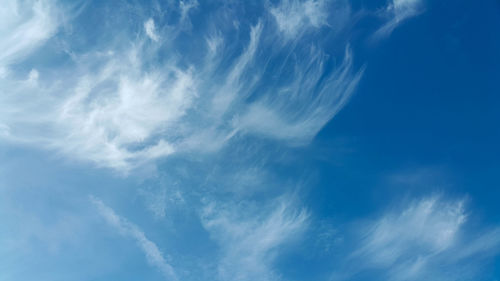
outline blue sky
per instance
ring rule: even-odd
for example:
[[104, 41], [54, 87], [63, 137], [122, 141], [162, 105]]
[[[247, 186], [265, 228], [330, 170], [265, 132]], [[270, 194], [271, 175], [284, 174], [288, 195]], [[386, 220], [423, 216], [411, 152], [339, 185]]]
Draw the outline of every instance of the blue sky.
[[313, 0], [213, 1], [137, 0], [97, 1], [7, 0], [0, 6], [0, 280], [79, 280], [307, 280], [330, 281], [353, 280], [500, 280], [500, 165], [499, 97], [500, 61], [500, 5], [498, 1], [431, 0]]

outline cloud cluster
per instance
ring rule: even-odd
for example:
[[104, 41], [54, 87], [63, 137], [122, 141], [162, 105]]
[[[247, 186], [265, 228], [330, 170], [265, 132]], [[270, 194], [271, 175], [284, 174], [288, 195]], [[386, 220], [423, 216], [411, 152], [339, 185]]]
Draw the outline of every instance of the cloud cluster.
[[[52, 20], [53, 7], [43, 1], [33, 3], [33, 17], [25, 16], [11, 20], [24, 29], [8, 29], [12, 21], [1, 20], [7, 38], [23, 38], [15, 48], [10, 44], [0, 45], [3, 64], [9, 67], [21, 56], [47, 40], [53, 44], [62, 40], [66, 42], [64, 50], [68, 55], [69, 62], [63, 66], [53, 66], [49, 73], [42, 72], [46, 65], [34, 66], [29, 74], [19, 71], [3, 74], [0, 90], [5, 93], [0, 99], [1, 106], [12, 109], [0, 114], [1, 136], [8, 141], [52, 149], [70, 157], [126, 172], [146, 162], [176, 153], [198, 151], [216, 151], [236, 135], [252, 135], [296, 145], [306, 143], [347, 103], [364, 71], [354, 69], [352, 55], [347, 45], [342, 64], [334, 68], [330, 62], [332, 58], [314, 43], [289, 45], [277, 44], [274, 34], [284, 31], [264, 20], [248, 25], [248, 29], [238, 26], [225, 35], [217, 27], [194, 34], [166, 26], [159, 29], [152, 17], [144, 21], [143, 29], [123, 34], [83, 53], [71, 51], [71, 42], [63, 32], [57, 40], [48, 40], [58, 27]], [[284, 1], [281, 6], [270, 9], [273, 14], [304, 12], [308, 22], [315, 27], [325, 24], [323, 2], [307, 1], [300, 4]], [[174, 25], [182, 25], [192, 10], [197, 6], [196, 2], [179, 2], [183, 17]], [[177, 55], [184, 35], [189, 37], [198, 48], [184, 51], [181, 58]], [[235, 45], [229, 42], [230, 32], [247, 39]], [[25, 38], [28, 43], [19, 45]], [[56, 73], [64, 73], [64, 79]]]

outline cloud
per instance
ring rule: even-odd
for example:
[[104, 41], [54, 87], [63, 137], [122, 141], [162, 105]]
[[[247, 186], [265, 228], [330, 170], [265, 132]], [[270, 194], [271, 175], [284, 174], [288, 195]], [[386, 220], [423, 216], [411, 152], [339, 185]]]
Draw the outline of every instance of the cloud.
[[381, 27], [375, 32], [374, 37], [376, 39], [384, 38], [390, 35], [393, 31], [396, 28], [403, 22], [407, 19], [416, 16], [422, 12], [423, 6], [422, 0], [392, 0], [388, 5], [383, 13], [387, 17], [390, 19]]
[[182, 1], [182, 0], [179, 2], [179, 6], [181, 13], [181, 17], [180, 21], [182, 22], [186, 20], [188, 17], [190, 11], [198, 6], [198, 2], [196, 0], [192, 0]]
[[185, 200], [182, 192], [180, 188], [174, 183], [170, 183], [167, 185], [158, 183], [139, 189], [138, 194], [142, 197], [147, 208], [152, 214], [154, 218], [158, 220], [166, 218], [169, 212], [171, 212], [173, 208], [178, 207], [184, 207]]
[[297, 237], [306, 229], [309, 215], [305, 209], [296, 210], [292, 205], [292, 201], [283, 198], [264, 208], [250, 204], [237, 206], [233, 205], [220, 206], [213, 202], [208, 202], [201, 216], [203, 225], [218, 243], [222, 251], [222, 256], [217, 265], [219, 276], [223, 280], [276, 280], [277, 276], [272, 265], [282, 247], [293, 239]]
[[253, 61], [257, 48], [258, 48], [263, 27], [261, 22], [260, 22], [250, 28], [250, 40], [245, 50], [236, 60], [228, 72], [225, 82], [221, 88], [217, 90], [211, 102], [212, 111], [218, 118], [229, 110], [229, 106], [233, 104], [239, 93], [241, 99], [250, 94], [244, 89], [244, 85], [250, 88], [253, 86], [247, 82], [256, 83], [252, 81], [245, 82], [244, 71], [248, 69]]
[[[92, 162], [98, 166], [110, 168], [126, 173], [137, 167], [154, 160], [181, 153], [211, 153], [220, 149], [237, 136], [254, 136], [291, 145], [306, 145], [327, 122], [339, 112], [352, 95], [363, 74], [363, 68], [356, 70], [353, 65], [353, 57], [348, 45], [345, 53], [334, 57], [310, 41], [298, 42], [292, 47], [276, 44], [276, 30], [263, 19], [230, 31], [223, 28], [235, 19], [229, 17], [208, 31], [183, 32], [178, 23], [159, 27], [168, 42], [160, 44], [151, 44], [160, 39], [157, 23], [152, 19], [154, 15], [145, 20], [138, 16], [145, 32], [138, 32], [137, 26], [123, 26], [124, 32], [116, 35], [113, 40], [105, 40], [88, 50], [79, 52], [72, 49], [74, 43], [66, 33], [59, 35], [59, 40], [65, 42], [64, 52], [68, 55], [65, 64], [29, 66], [33, 71], [29, 75], [25, 70], [3, 71], [0, 89], [5, 94], [0, 97], [0, 106], [10, 109], [0, 113], [0, 137], [12, 143], [52, 150], [72, 159]], [[313, 27], [324, 24], [324, 18], [313, 18], [324, 4], [307, 1], [300, 4], [287, 3], [306, 10], [308, 21]], [[182, 2], [186, 16], [197, 2]], [[18, 19], [25, 25], [31, 26], [31, 17]], [[50, 10], [40, 8], [46, 22]], [[196, 48], [190, 49], [185, 46], [188, 37]], [[232, 44], [229, 38], [236, 35], [241, 39]], [[55, 30], [54, 24], [50, 30], [43, 38], [48, 38]], [[342, 63], [336, 67], [333, 61], [342, 58]], [[275, 7], [277, 12], [289, 9]], [[96, 32], [110, 32], [97, 28]], [[79, 34], [84, 38], [92, 34]], [[18, 36], [15, 28], [12, 37]]]
[[[293, 76], [296, 80], [291, 83], [273, 90], [278, 92], [274, 95], [270, 94], [250, 104], [246, 112], [237, 120], [236, 125], [240, 130], [249, 131], [256, 134], [277, 139], [292, 141], [294, 143], [306, 143], [331, 119], [338, 113], [349, 100], [364, 72], [364, 68], [353, 74], [352, 55], [349, 48], [347, 48], [342, 64], [324, 80], [326, 57], [319, 49], [311, 48], [307, 62], [298, 62]], [[302, 68], [303, 65], [307, 65], [306, 69]]]
[[168, 280], [177, 280], [176, 274], [172, 266], [168, 263], [167, 263], [160, 250], [156, 245], [156, 244], [149, 240], [139, 228], [124, 218], [118, 215], [109, 207], [97, 198], [91, 197], [90, 200], [95, 205], [98, 210], [100, 215], [105, 219], [107, 223], [118, 230], [123, 235], [135, 239], [138, 245], [144, 253], [147, 259], [148, 263], [157, 268], [164, 276]]
[[484, 258], [497, 254], [500, 249], [500, 239], [496, 238], [499, 229], [485, 230], [472, 229], [467, 223], [467, 216], [464, 206], [464, 200], [446, 200], [438, 196], [433, 196], [411, 203], [407, 208], [389, 213], [369, 224], [360, 231], [361, 241], [355, 242], [358, 246], [348, 258], [342, 270], [336, 271], [333, 280], [347, 280], [356, 275], [367, 273], [385, 280], [475, 280]]
[[[89, 158], [98, 163], [115, 168], [126, 169], [131, 162], [139, 162], [164, 156], [174, 153], [173, 145], [162, 139], [152, 141], [153, 137], [169, 127], [174, 125], [185, 113], [195, 95], [193, 78], [189, 72], [173, 69], [164, 73], [156, 72], [136, 72], [132, 69], [142, 65], [135, 65], [134, 59], [120, 57], [116, 60], [111, 58], [96, 76], [88, 75], [80, 78], [74, 90], [74, 94], [65, 101], [60, 108], [58, 119], [63, 121], [64, 130], [68, 133], [63, 143], [56, 142], [63, 150], [74, 153], [81, 158]], [[165, 89], [164, 84], [170, 85]]]
[[466, 218], [463, 208], [463, 202], [442, 203], [436, 198], [428, 198], [414, 204], [400, 214], [396, 215], [393, 214], [385, 216], [372, 225], [364, 242], [362, 247], [357, 254], [369, 257], [374, 265], [392, 265], [401, 259], [405, 259], [408, 254], [413, 256], [416, 246], [421, 254], [431, 254], [438, 253], [452, 246], [455, 241], [458, 231]]
[[[1, 104], [10, 105], [13, 110], [2, 113], [8, 133], [7, 139], [17, 143], [30, 143], [62, 152], [77, 159], [90, 160], [102, 167], [109, 167], [126, 172], [131, 168], [147, 161], [172, 154], [175, 150], [172, 144], [161, 138], [154, 139], [178, 121], [185, 113], [195, 95], [193, 79], [191, 73], [173, 67], [161, 70], [141, 71], [143, 60], [138, 56], [136, 47], [121, 53], [113, 53], [108, 55], [92, 54], [89, 61], [83, 63], [77, 71], [77, 75], [68, 75], [65, 81], [52, 81], [49, 87], [32, 87], [38, 72], [30, 72], [28, 81], [13, 81], [9, 84], [4, 84], [6, 94], [0, 100]], [[94, 60], [99, 60], [97, 69], [92, 71]], [[39, 130], [40, 126], [46, 127], [43, 131]], [[15, 126], [16, 130], [9, 130]]]
[[45, 0], [33, 1], [28, 1], [8, 0], [3, 2], [0, 8], [0, 68], [6, 67], [13, 63], [17, 62], [30, 54], [55, 34], [59, 24], [56, 19], [56, 10], [52, 1]]
[[328, 18], [327, 1], [323, 0], [308, 0], [304, 1], [294, 0], [283, 0], [277, 5], [270, 8], [270, 12], [273, 16], [277, 24], [280, 31], [283, 32], [286, 37], [292, 38], [299, 34], [304, 29], [308, 27], [319, 28], [328, 24], [327, 20]]
[[32, 69], [29, 74], [28, 76], [28, 80], [27, 82], [31, 84], [36, 85], [38, 81], [39, 77], [39, 73], [36, 69]]
[[144, 28], [146, 33], [150, 39], [154, 41], [158, 41], [159, 40], [159, 36], [157, 35], [154, 20], [150, 18], [144, 24]]

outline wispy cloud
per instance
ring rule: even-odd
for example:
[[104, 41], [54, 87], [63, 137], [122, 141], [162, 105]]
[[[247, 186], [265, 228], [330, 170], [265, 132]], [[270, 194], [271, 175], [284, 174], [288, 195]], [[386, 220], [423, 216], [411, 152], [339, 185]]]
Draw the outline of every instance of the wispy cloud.
[[153, 19], [149, 18], [144, 24], [144, 28], [146, 33], [150, 39], [154, 41], [158, 41], [159, 39], [159, 37], [156, 31], [155, 23]]
[[92, 196], [90, 200], [96, 207], [101, 216], [105, 219], [107, 223], [118, 230], [122, 235], [130, 237], [136, 240], [137, 243], [146, 256], [148, 262], [162, 273], [167, 280], [177, 280], [176, 274], [173, 268], [165, 259], [162, 253], [155, 243], [149, 240], [143, 232], [135, 225], [124, 218], [116, 214], [113, 209], [104, 204], [102, 201]]
[[[63, 103], [59, 110], [59, 118], [62, 122], [65, 130], [68, 134], [65, 138], [65, 144], [55, 143], [67, 152], [75, 154], [80, 158], [87, 158], [107, 166], [126, 169], [131, 162], [137, 162], [169, 155], [175, 151], [173, 145], [162, 139], [155, 141], [150, 139], [170, 126], [174, 125], [185, 113], [195, 95], [193, 78], [189, 72], [184, 72], [178, 69], [172, 69], [166, 73], [154, 72], [136, 72], [132, 68], [142, 66], [135, 63], [136, 56], [131, 53], [132, 58], [122, 57], [115, 59], [111, 58], [97, 75], [87, 75], [81, 78], [74, 89], [74, 94]], [[169, 88], [164, 88], [164, 84], [168, 84]]]
[[[51, 69], [50, 74], [43, 71], [43, 65], [29, 75], [30, 79], [17, 79], [20, 73], [6, 74], [0, 88], [5, 94], [0, 99], [1, 106], [12, 110], [0, 112], [2, 137], [12, 142], [37, 146], [58, 151], [69, 157], [93, 162], [98, 165], [126, 172], [148, 161], [183, 152], [209, 152], [218, 150], [237, 135], [253, 135], [294, 145], [307, 143], [348, 101], [360, 80], [364, 69], [354, 69], [352, 52], [346, 46], [346, 53], [337, 55], [344, 61], [335, 68], [331, 56], [314, 43], [298, 43], [292, 48], [275, 44], [277, 30], [263, 19], [244, 28], [240, 26], [224, 33], [217, 26], [208, 32], [193, 34], [169, 26], [159, 29], [156, 22], [151, 18], [142, 19], [144, 31], [121, 34], [114, 40], [107, 41], [84, 53], [71, 51], [71, 42], [65, 45], [65, 50], [70, 56], [71, 62]], [[289, 2], [293, 11], [305, 9], [307, 21], [313, 26], [325, 25], [321, 1]], [[186, 50], [182, 37], [188, 36], [205, 49]], [[182, 2], [184, 16], [189, 17], [189, 11], [197, 6], [196, 2]], [[228, 38], [236, 34], [243, 39], [235, 44], [229, 44]], [[51, 24], [44, 36], [45, 41], [54, 31]], [[154, 44], [165, 36], [169, 38], [168, 42]], [[18, 20], [31, 26], [30, 18]], [[62, 80], [54, 72], [67, 74]], [[280, 78], [269, 82], [270, 74]], [[279, 6], [275, 13], [289, 9]], [[7, 32], [7, 36], [17, 37], [15, 29], [12, 34]], [[182, 47], [182, 57], [177, 56]]]
[[10, 64], [17, 62], [27, 56], [35, 50], [56, 32], [58, 25], [56, 10], [51, 0], [28, 1], [8, 0], [3, 2], [0, 8], [0, 68], [6, 67]]
[[417, 15], [421, 13], [423, 9], [423, 4], [422, 0], [392, 0], [387, 6], [384, 11], [381, 12], [383, 16], [388, 18], [387, 22], [375, 32], [374, 37], [376, 39], [378, 39], [389, 36], [393, 31], [396, 28], [406, 20]]
[[295, 209], [291, 200], [283, 199], [264, 208], [250, 204], [220, 206], [213, 202], [208, 202], [202, 214], [202, 221], [204, 226], [218, 243], [222, 250], [222, 256], [218, 263], [218, 272], [221, 280], [276, 280], [277, 276], [273, 269], [273, 262], [279, 253], [281, 247], [302, 233], [307, 226], [309, 213], [303, 209]]
[[455, 241], [457, 233], [466, 218], [463, 207], [463, 202], [442, 203], [436, 198], [430, 198], [415, 203], [407, 209], [398, 214], [390, 214], [378, 220], [370, 229], [361, 249], [356, 254], [363, 255], [369, 257], [374, 265], [380, 265], [385, 266], [392, 265], [400, 259], [404, 259], [407, 254], [413, 255], [415, 249], [412, 247], [418, 246], [419, 250], [422, 254], [432, 254], [440, 252], [452, 246]]
[[241, 117], [236, 123], [239, 130], [246, 130], [262, 136], [289, 141], [296, 143], [308, 143], [326, 123], [337, 114], [350, 99], [363, 73], [364, 68], [353, 74], [351, 50], [347, 47], [343, 63], [324, 80], [326, 57], [319, 49], [312, 47], [307, 57], [307, 62], [298, 61], [293, 76], [295, 81], [274, 89], [277, 93], [267, 95], [251, 104]]
[[[389, 213], [363, 228], [360, 234], [362, 238], [358, 248], [348, 258], [347, 266], [334, 274], [334, 280], [345, 280], [364, 272], [370, 272], [385, 280], [472, 280], [477, 273], [477, 269], [482, 258], [498, 253], [500, 246], [500, 239], [494, 237], [498, 233], [497, 229], [482, 231], [472, 230], [467, 227], [467, 215], [465, 211], [463, 200], [454, 201], [435, 196], [413, 202], [407, 208]], [[478, 236], [471, 233], [485, 233]]]
[[328, 24], [327, 20], [328, 18], [327, 6], [327, 1], [323, 0], [308, 0], [304, 1], [296, 0], [283, 0], [278, 5], [271, 7], [270, 11], [277, 23], [279, 30], [284, 33], [286, 37], [293, 38], [304, 29], [308, 27], [318, 28]]
[[[297, 162], [283, 155], [298, 152], [287, 148], [307, 144], [348, 104], [364, 74], [363, 62], [357, 62], [350, 45], [344, 40], [333, 40], [331, 30], [349, 21], [351, 12], [348, 0], [312, 0], [246, 1], [154, 1], [153, 7], [142, 7], [143, 1], [128, 1], [110, 18], [108, 10], [116, 4], [105, 1], [88, 1], [92, 14], [92, 19], [78, 20], [67, 25], [60, 23], [61, 3], [49, 0], [24, 1], [6, 0], [0, 8], [0, 141], [9, 145], [24, 145], [55, 152], [69, 159], [75, 159], [126, 173], [142, 165], [166, 158], [171, 161], [160, 166], [182, 190], [173, 185], [148, 187], [137, 191], [158, 223], [185, 223], [176, 229], [167, 227], [143, 230], [98, 199], [90, 197], [92, 212], [96, 210], [109, 227], [137, 244], [142, 256], [168, 280], [201, 279], [191, 272], [208, 272], [206, 279], [235, 280], [280, 280], [278, 265], [285, 248], [302, 239], [313, 219], [311, 213], [290, 197], [268, 198], [289, 190], [287, 185], [279, 186], [284, 173], [289, 181], [295, 181], [294, 169], [270, 167], [279, 161]], [[322, 252], [321, 259], [334, 253], [343, 256], [332, 279], [345, 280], [367, 273], [384, 280], [457, 280], [475, 277], [481, 262], [500, 251], [500, 229], [475, 229], [465, 209], [465, 200], [450, 200], [442, 196], [432, 196], [389, 211], [357, 228], [354, 246], [345, 252], [337, 251], [349, 237], [342, 234], [342, 228], [327, 220], [301, 246], [310, 250], [308, 258], [314, 259], [314, 246]], [[404, 21], [419, 14], [423, 7], [421, 0], [391, 0], [380, 14], [388, 20], [375, 32], [376, 39], [387, 36]], [[55, 224], [44, 225], [42, 220], [33, 220], [35, 227], [26, 236], [40, 237], [43, 243], [71, 236], [87, 222], [76, 218], [61, 217]], [[178, 248], [168, 251], [181, 254], [171, 262], [151, 237], [167, 237], [163, 234], [180, 236]], [[402, 174], [388, 179], [395, 185], [412, 185], [430, 176], [428, 170]], [[138, 212], [137, 217], [148, 219], [148, 214]], [[71, 184], [81, 180], [69, 175]], [[178, 213], [170, 212], [174, 205], [179, 206]], [[54, 248], [62, 248], [64, 244], [53, 242]], [[192, 266], [196, 262], [203, 263], [198, 270]], [[101, 181], [101, 173], [91, 180]], [[129, 199], [136, 193], [120, 197]], [[16, 236], [15, 229], [7, 235]]]
[[181, 12], [181, 17], [180, 21], [183, 22], [187, 19], [188, 19], [189, 13], [190, 11], [198, 6], [198, 1], [194, 0], [184, 0], [186, 1], [181, 0], [179, 3], [179, 7]]

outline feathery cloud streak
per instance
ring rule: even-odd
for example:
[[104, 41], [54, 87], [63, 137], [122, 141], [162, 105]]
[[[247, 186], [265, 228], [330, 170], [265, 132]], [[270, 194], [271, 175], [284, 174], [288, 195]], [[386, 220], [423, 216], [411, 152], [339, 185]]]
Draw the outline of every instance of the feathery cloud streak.
[[201, 215], [203, 225], [220, 245], [223, 253], [218, 265], [218, 272], [221, 280], [278, 280], [277, 276], [272, 267], [273, 261], [279, 253], [280, 247], [298, 236], [306, 229], [308, 221], [308, 213], [305, 209], [296, 210], [290, 201], [282, 198], [261, 210], [251, 204], [244, 204], [240, 207], [234, 206], [219, 206], [213, 202], [208, 202]]
[[422, 0], [393, 0], [387, 5], [386, 10], [382, 12], [383, 16], [388, 18], [387, 22], [375, 32], [374, 37], [375, 39], [379, 39], [387, 37], [401, 24], [406, 20], [412, 17], [416, 16], [421, 13], [423, 9], [423, 5]]
[[164, 275], [167, 280], [177, 280], [176, 274], [172, 266], [167, 263], [160, 250], [156, 245], [156, 244], [149, 240], [143, 232], [135, 225], [124, 218], [119, 216], [109, 207], [97, 198], [91, 197], [90, 200], [96, 207], [101, 216], [105, 219], [107, 223], [118, 230], [122, 235], [130, 237], [136, 240], [137, 243], [146, 256], [148, 262], [155, 267]]
[[59, 24], [57, 20], [57, 10], [51, 1], [29, 1], [23, 2], [15, 0], [6, 0], [0, 8], [0, 69], [5, 70], [8, 65], [19, 61], [28, 56], [52, 36], [53, 36], [57, 29]]
[[360, 233], [360, 246], [351, 253], [344, 268], [334, 274], [333, 280], [348, 280], [354, 276], [368, 272], [376, 274], [385, 280], [473, 280], [478, 273], [481, 263], [485, 258], [498, 253], [500, 249], [500, 239], [496, 237], [499, 229], [473, 231], [467, 223], [467, 217], [463, 200], [454, 201], [435, 196], [412, 202], [407, 208], [397, 211], [388, 213], [365, 227]]

